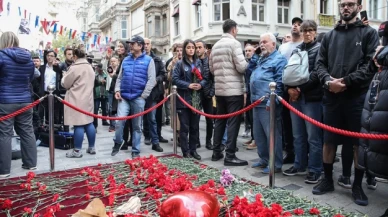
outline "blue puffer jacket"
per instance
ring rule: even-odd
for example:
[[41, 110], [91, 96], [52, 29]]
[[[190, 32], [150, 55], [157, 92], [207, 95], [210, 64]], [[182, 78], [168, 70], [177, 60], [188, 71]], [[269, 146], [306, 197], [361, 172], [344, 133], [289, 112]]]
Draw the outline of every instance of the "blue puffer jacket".
[[[278, 96], [283, 96], [283, 92], [284, 86], [282, 82], [282, 74], [283, 70], [287, 63], [287, 59], [276, 50], [267, 57], [261, 57], [257, 62], [257, 66], [252, 73], [250, 80], [251, 101], [254, 102], [263, 96], [267, 96], [270, 92], [269, 85], [270, 82], [276, 82], [276, 89], [275, 91]], [[257, 106], [261, 107], [269, 106], [269, 100], [265, 99], [265, 100]]]
[[35, 68], [30, 54], [27, 50], [21, 48], [16, 47], [12, 48], [7, 48], [0, 51], [0, 104], [27, 103], [31, 103], [31, 91], [30, 86], [33, 79], [34, 73]]
[[135, 60], [131, 54], [124, 59], [122, 65], [122, 71], [123, 75], [121, 83], [121, 95], [124, 99], [128, 100], [132, 100], [138, 98], [143, 92], [146, 86], [148, 79], [148, 68], [149, 64], [152, 59], [153, 58], [149, 56], [144, 53]]

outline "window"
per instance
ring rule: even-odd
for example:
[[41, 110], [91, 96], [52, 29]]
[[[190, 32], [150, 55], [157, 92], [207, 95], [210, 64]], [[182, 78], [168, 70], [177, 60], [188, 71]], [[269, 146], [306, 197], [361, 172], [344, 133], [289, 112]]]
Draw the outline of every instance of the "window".
[[379, 11], [378, 4], [378, 0], [369, 0], [369, 9], [368, 14], [369, 18], [374, 19], [379, 19], [378, 13]]
[[148, 27], [148, 31], [147, 32], [149, 37], [153, 36], [152, 29], [152, 18], [150, 17], [148, 17], [147, 22]]
[[123, 18], [121, 21], [121, 38], [126, 39], [127, 37], [127, 22], [126, 18]]
[[278, 0], [278, 23], [289, 24], [289, 4], [290, 4], [289, 0]]
[[83, 18], [83, 31], [86, 31], [87, 29], [87, 22], [86, 18]]
[[197, 28], [202, 26], [202, 19], [201, 10], [201, 6], [200, 4], [198, 5], [199, 4], [195, 5], [196, 19], [196, 26]]
[[264, 16], [265, 0], [252, 0], [252, 19], [253, 21], [257, 21], [264, 22]]
[[222, 21], [230, 18], [230, 0], [214, 0], [214, 21]]
[[175, 17], [174, 18], [174, 22], [175, 32], [175, 36], [178, 36], [180, 34], [179, 21], [179, 16]]
[[161, 25], [160, 27], [161, 23], [160, 16], [155, 16], [155, 36], [161, 36], [161, 27], [160, 29]]
[[163, 24], [162, 29], [162, 33], [163, 37], [165, 35], [167, 35], [167, 15], [165, 14], [163, 14], [163, 17], [162, 24], [163, 22], [162, 26]]
[[304, 2], [305, 1], [301, 0], [301, 16], [302, 20], [304, 16]]
[[323, 14], [328, 14], [327, 11], [327, 0], [320, 0], [320, 13]]

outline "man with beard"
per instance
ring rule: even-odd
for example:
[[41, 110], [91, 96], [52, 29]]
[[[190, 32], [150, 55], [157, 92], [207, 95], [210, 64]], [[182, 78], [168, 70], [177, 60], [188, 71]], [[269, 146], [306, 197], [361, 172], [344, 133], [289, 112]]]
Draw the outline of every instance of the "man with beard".
[[[379, 43], [379, 39], [376, 30], [364, 24], [356, 17], [362, 8], [362, 0], [341, 0], [340, 7], [340, 11], [341, 19], [332, 31], [329, 32], [324, 36], [318, 56], [317, 67], [317, 74], [320, 81], [324, 88], [323, 108], [324, 123], [333, 127], [355, 132], [359, 132], [361, 128], [361, 115], [366, 94], [370, 83], [375, 73], [367, 69], [369, 61], [373, 58], [375, 50]], [[362, 189], [361, 185], [364, 173], [364, 171], [357, 168], [357, 157], [359, 141], [357, 138], [345, 138], [339, 135], [324, 130], [323, 164], [325, 176], [318, 185], [313, 188], [313, 194], [320, 195], [334, 190], [333, 177], [333, 162], [335, 155], [337, 146], [342, 143], [345, 150], [342, 153], [343, 175], [338, 179], [338, 184], [344, 187], [352, 188], [352, 196], [356, 204], [366, 206], [368, 203], [368, 199]], [[355, 175], [353, 187], [350, 182], [351, 168], [353, 159], [354, 152], [355, 170]], [[368, 177], [367, 181], [368, 185], [373, 185], [374, 179]]]
[[[285, 152], [284, 157], [284, 164], [290, 163], [294, 163], [294, 148], [293, 141], [292, 126], [290, 114], [288, 110], [284, 109], [282, 112], [283, 135], [283, 148]], [[289, 60], [291, 56], [293, 51], [301, 44], [303, 40], [300, 33], [300, 27], [303, 21], [300, 17], [294, 17], [292, 20], [291, 39], [289, 42], [282, 44], [279, 48], [279, 52], [286, 57], [287, 60]], [[284, 98], [288, 103], [289, 96], [286, 90], [284, 93]]]

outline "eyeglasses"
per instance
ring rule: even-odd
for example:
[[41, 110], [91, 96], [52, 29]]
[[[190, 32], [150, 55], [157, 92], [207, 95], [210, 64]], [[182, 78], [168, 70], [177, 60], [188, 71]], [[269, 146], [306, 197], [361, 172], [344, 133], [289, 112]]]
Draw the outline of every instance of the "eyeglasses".
[[350, 2], [346, 3], [341, 3], [340, 6], [341, 8], [345, 8], [347, 6], [349, 8], [353, 8], [356, 4], [358, 7], [358, 4], [353, 2]]
[[304, 33], [309, 33], [314, 32], [317, 30], [313, 29], [305, 29], [301, 31]]
[[47, 55], [47, 57], [56, 57], [53, 55]]

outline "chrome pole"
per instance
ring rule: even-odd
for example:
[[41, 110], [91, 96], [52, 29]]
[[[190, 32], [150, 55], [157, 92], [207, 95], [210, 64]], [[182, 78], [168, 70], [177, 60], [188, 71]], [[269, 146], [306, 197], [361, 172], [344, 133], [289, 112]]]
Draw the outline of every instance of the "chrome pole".
[[270, 124], [269, 153], [269, 171], [270, 169], [269, 178], [269, 185], [272, 189], [275, 185], [275, 144], [276, 114], [276, 93], [275, 95], [276, 83], [274, 82], [270, 82], [269, 87], [271, 92], [270, 95]]
[[177, 119], [178, 119], [177, 114], [176, 103], [177, 105], [177, 86], [175, 85], [173, 86], [172, 87], [172, 100], [171, 98], [172, 104], [172, 119], [173, 137], [173, 153], [176, 154], [177, 154]]
[[48, 93], [49, 91], [48, 100], [48, 106], [49, 126], [49, 150], [50, 166], [50, 170], [53, 171], [54, 171], [55, 167], [54, 156], [55, 158], [55, 151], [54, 132], [54, 97], [53, 93], [55, 89], [55, 87], [54, 85], [50, 85], [47, 87]]

